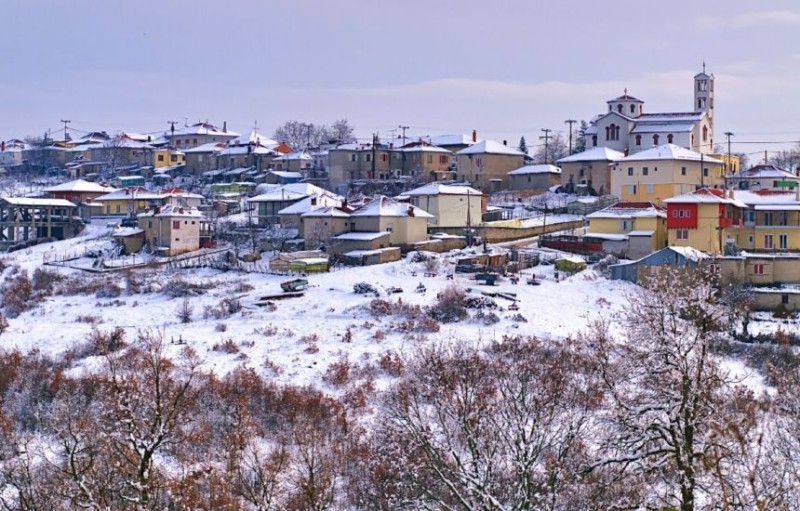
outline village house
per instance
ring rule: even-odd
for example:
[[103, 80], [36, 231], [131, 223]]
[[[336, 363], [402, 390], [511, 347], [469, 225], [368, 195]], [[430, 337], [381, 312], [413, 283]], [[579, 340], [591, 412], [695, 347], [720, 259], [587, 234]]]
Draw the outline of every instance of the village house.
[[198, 122], [196, 124], [172, 131], [166, 134], [170, 144], [179, 149], [184, 150], [197, 147], [209, 143], [226, 142], [240, 136], [235, 132], [227, 130], [227, 123], [223, 123], [223, 127], [221, 129], [207, 122]]
[[454, 175], [452, 164], [453, 153], [446, 149], [438, 147], [423, 141], [415, 141], [393, 150], [394, 167], [400, 170], [400, 175], [410, 177], [418, 181], [427, 182], [450, 179]]
[[185, 169], [186, 173], [197, 176], [209, 171], [217, 169], [217, 156], [226, 146], [224, 142], [212, 142], [183, 150], [186, 163]]
[[433, 230], [442, 227], [466, 227], [481, 224], [483, 213], [488, 209], [488, 197], [480, 191], [465, 185], [450, 185], [439, 183], [430, 183], [403, 193], [402, 197], [408, 197], [411, 204], [433, 215], [429, 222], [429, 228]]
[[156, 169], [181, 165], [186, 165], [186, 158], [185, 153], [171, 146], [164, 146], [152, 149], [152, 160], [151, 165]]
[[388, 179], [394, 177], [393, 164], [391, 157], [391, 147], [387, 144], [352, 143], [348, 144], [342, 144], [328, 150], [328, 172], [329, 186], [336, 191], [351, 181], [365, 179]]
[[583, 195], [593, 195], [600, 196], [611, 193], [611, 164], [623, 158], [626, 154], [606, 147], [594, 147], [582, 152], [561, 158], [557, 162], [561, 169], [561, 183], [567, 193], [575, 193]]
[[714, 146], [713, 124], [714, 114], [714, 76], [703, 71], [695, 75], [693, 83], [694, 106], [690, 111], [661, 113], [645, 113], [644, 101], [629, 95], [626, 88], [622, 96], [607, 101], [607, 112], [595, 117], [584, 132], [584, 140], [586, 148], [605, 147], [628, 154], [633, 154], [666, 144], [674, 144], [695, 152], [712, 153]]
[[723, 162], [673, 144], [666, 144], [624, 157], [612, 163], [611, 178], [611, 193], [626, 202], [651, 202], [662, 205], [668, 198], [691, 192], [699, 188], [708, 187], [724, 187]]
[[510, 184], [509, 172], [525, 165], [525, 154], [518, 150], [509, 147], [505, 144], [490, 140], [484, 140], [456, 153], [457, 171], [458, 179], [467, 181], [474, 187], [483, 191], [492, 192], [508, 188]]
[[599, 238], [604, 240], [604, 250], [606, 245], [618, 247], [607, 251], [612, 252], [620, 252], [628, 258], [635, 259], [640, 258], [667, 246], [667, 230], [666, 225], [667, 213], [663, 208], [647, 202], [620, 202], [586, 216], [589, 225], [586, 237]]
[[303, 150], [277, 156], [272, 159], [272, 169], [276, 171], [285, 171], [299, 173], [301, 175], [310, 171], [313, 167], [314, 163], [314, 159], [309, 152]]
[[164, 206], [155, 208], [138, 214], [138, 227], [144, 231], [144, 238], [145, 242], [155, 254], [163, 256], [173, 256], [200, 249], [200, 235], [202, 214], [195, 209], [181, 207], [170, 204]]
[[800, 177], [788, 171], [779, 168], [773, 165], [757, 165], [739, 173], [725, 174], [725, 181], [726, 188], [736, 190], [749, 190], [753, 191], [762, 190], [776, 190], [780, 191], [793, 190], [797, 187], [800, 182]]
[[709, 253], [724, 255], [726, 244], [736, 239], [735, 228], [744, 224], [744, 216], [748, 206], [734, 196], [732, 192], [719, 189], [702, 188], [694, 192], [678, 195], [664, 201], [667, 207], [667, 221], [668, 243], [670, 247], [676, 246], [691, 247]]
[[119, 189], [109, 193], [95, 197], [94, 202], [102, 205], [100, 214], [107, 216], [132, 216], [153, 207], [162, 205], [164, 197], [157, 193], [148, 190], [143, 187], [137, 186]]
[[216, 168], [225, 168], [229, 169], [242, 168], [253, 168], [260, 172], [270, 167], [274, 158], [279, 156], [289, 148], [285, 145], [251, 131], [251, 134], [239, 136], [227, 142], [225, 146], [215, 153], [216, 157]]
[[79, 179], [46, 188], [43, 190], [50, 198], [67, 200], [77, 205], [94, 202], [94, 199], [101, 196], [115, 191], [115, 188], [96, 183]]
[[304, 231], [303, 222], [303, 215], [318, 210], [331, 207], [336, 208], [342, 207], [344, 203], [344, 198], [330, 192], [325, 191], [319, 194], [312, 194], [297, 202], [287, 207], [282, 209], [278, 212], [280, 225], [285, 227], [289, 226], [296, 227], [301, 235]]
[[380, 195], [350, 213], [352, 231], [365, 232], [389, 232], [391, 245], [398, 246], [409, 245], [421, 241], [427, 240], [428, 222], [434, 217], [417, 206]]
[[[255, 196], [248, 199], [248, 204], [255, 206], [256, 212], [257, 222], [259, 226], [267, 226], [279, 223], [280, 217], [280, 211], [310, 196], [321, 196], [331, 193], [310, 183], [292, 183], [285, 185], [271, 187], [264, 193]], [[268, 185], [260, 185], [261, 188]]]
[[[456, 153], [459, 151], [477, 143], [477, 131], [473, 130], [471, 136], [460, 134], [431, 135], [420, 137], [420, 139], [432, 145], [449, 151], [452, 153]], [[398, 144], [402, 146], [404, 144]]]
[[321, 247], [331, 248], [335, 245], [334, 238], [343, 233], [350, 232], [353, 228], [353, 222], [351, 222], [349, 213], [352, 209], [331, 205], [307, 211], [301, 215], [301, 232], [306, 250], [315, 249]]
[[800, 187], [789, 189], [778, 187], [778, 189], [770, 188], [752, 191], [748, 190], [737, 190], [732, 192], [733, 196], [747, 207], [742, 219], [732, 230], [731, 235], [736, 246], [741, 249], [757, 251], [777, 251], [800, 250]]
[[7, 168], [11, 168], [21, 166], [24, 160], [24, 151], [31, 146], [20, 139], [11, 139], [9, 140], [0, 142], [0, 167]]
[[542, 164], [540, 165], [525, 165], [508, 173], [510, 180], [509, 190], [517, 191], [544, 192], [561, 183], [562, 169], [556, 166], [548, 164]]

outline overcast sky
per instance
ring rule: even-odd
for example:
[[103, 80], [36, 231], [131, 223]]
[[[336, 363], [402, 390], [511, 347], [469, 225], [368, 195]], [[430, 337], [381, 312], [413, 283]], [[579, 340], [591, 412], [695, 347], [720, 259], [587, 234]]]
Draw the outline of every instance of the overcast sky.
[[[408, 136], [478, 131], [479, 138], [506, 139], [515, 146], [522, 134], [534, 146], [543, 129], [565, 130], [564, 119], [588, 120], [606, 109], [606, 101], [627, 91], [645, 102], [645, 112], [691, 111], [693, 76], [705, 65], [716, 77], [716, 141], [723, 142], [725, 131], [733, 131], [732, 150], [752, 153], [789, 146], [800, 137], [800, 6], [796, 0], [645, 1], [413, 0], [390, 2], [383, 0], [142, 0], [123, 2], [108, 0], [3, 0], [1, 39], [5, 63], [0, 81], [0, 139], [64, 130], [59, 119], [70, 119], [75, 130], [162, 132], [170, 121], [207, 121], [240, 132], [250, 131], [257, 120], [259, 131], [270, 135], [286, 119], [325, 124], [346, 116], [365, 140], [375, 131], [386, 137], [400, 125], [409, 125]], [[748, 144], [744, 142], [780, 142], [784, 144]]]

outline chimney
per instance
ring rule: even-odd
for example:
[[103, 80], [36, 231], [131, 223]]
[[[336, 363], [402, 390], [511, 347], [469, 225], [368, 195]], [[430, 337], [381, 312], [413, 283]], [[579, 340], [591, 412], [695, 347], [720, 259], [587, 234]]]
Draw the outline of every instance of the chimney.
[[503, 140], [503, 145], [506, 146], [507, 146], [507, 140]]
[[472, 142], [475, 143], [477, 142], [477, 131], [473, 129], [472, 134]]
[[227, 123], [225, 120], [223, 123], [223, 130], [222, 128], [223, 133], [227, 133]]
[[626, 148], [623, 153], [625, 157], [629, 156], [629, 150]]
[[413, 206], [409, 206], [407, 212], [407, 213], [409, 217], [413, 217], [415, 216]]

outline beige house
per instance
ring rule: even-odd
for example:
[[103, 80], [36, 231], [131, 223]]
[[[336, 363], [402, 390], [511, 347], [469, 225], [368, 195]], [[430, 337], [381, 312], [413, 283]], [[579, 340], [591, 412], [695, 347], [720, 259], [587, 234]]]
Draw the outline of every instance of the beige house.
[[354, 180], [365, 179], [388, 179], [394, 176], [391, 146], [383, 144], [372, 145], [374, 144], [353, 143], [349, 144], [342, 144], [328, 150], [328, 174], [330, 186], [334, 189]]
[[395, 161], [394, 167], [400, 170], [400, 174], [404, 176], [410, 176], [420, 181], [427, 182], [436, 181], [440, 179], [451, 179], [454, 173], [451, 167], [454, 155], [449, 150], [435, 146], [423, 141], [417, 141], [405, 145], [394, 151], [392, 155]]
[[213, 142], [183, 150], [186, 164], [184, 169], [188, 174], [199, 175], [205, 172], [217, 169], [217, 156], [221, 150], [226, 147], [224, 142]]
[[172, 205], [161, 206], [138, 215], [138, 227], [144, 230], [145, 241], [157, 255], [172, 256], [200, 249], [200, 227], [202, 216], [200, 212], [194, 209], [184, 208]]
[[612, 240], [617, 239], [627, 242], [625, 252], [629, 258], [638, 259], [667, 246], [667, 214], [665, 209], [648, 202], [620, 202], [609, 207], [587, 215], [589, 226], [586, 236]]
[[427, 239], [428, 221], [434, 217], [417, 206], [407, 203], [403, 203], [385, 196], [377, 196], [373, 200], [350, 213], [352, 231], [367, 232], [387, 231], [391, 233], [390, 240], [392, 245], [406, 245]]
[[350, 232], [353, 227], [353, 223], [347, 210], [332, 206], [329, 206], [302, 213], [300, 225], [305, 247], [308, 250], [318, 248], [321, 246], [333, 246], [333, 238], [342, 233]]
[[441, 227], [463, 227], [481, 224], [482, 216], [488, 206], [488, 198], [480, 191], [470, 187], [461, 185], [449, 185], [438, 183], [430, 183], [402, 194], [409, 197], [411, 204], [431, 214], [429, 226], [432, 230]]
[[585, 151], [562, 158], [557, 161], [562, 171], [561, 176], [561, 183], [567, 193], [573, 193], [595, 195], [605, 195], [611, 193], [611, 164], [623, 158], [625, 154], [607, 147], [596, 147]]
[[255, 206], [257, 210], [258, 225], [263, 226], [271, 225], [279, 222], [280, 216], [280, 212], [286, 208], [311, 196], [321, 196], [331, 193], [310, 183], [292, 183], [285, 185], [272, 187], [265, 192], [249, 199], [248, 203]]
[[556, 166], [547, 164], [541, 165], [526, 165], [508, 173], [510, 180], [509, 189], [518, 191], [522, 190], [539, 191], [547, 191], [552, 187], [561, 184], [562, 169]]
[[223, 122], [223, 127], [219, 128], [207, 122], [201, 122], [187, 126], [165, 134], [170, 144], [180, 150], [184, 150], [211, 143], [221, 142], [225, 143], [239, 136], [239, 134], [235, 132], [227, 130], [227, 124]]
[[666, 144], [622, 158], [612, 164], [611, 177], [611, 193], [626, 202], [650, 202], [660, 205], [667, 199], [679, 195], [692, 192], [701, 187], [720, 188], [724, 186], [723, 162], [673, 144]]
[[457, 171], [457, 178], [469, 182], [474, 187], [484, 191], [491, 192], [509, 188], [510, 183], [509, 172], [522, 167], [525, 163], [525, 154], [504, 144], [490, 140], [485, 140], [475, 144], [456, 153]]
[[297, 202], [283, 209], [278, 212], [279, 222], [283, 227], [296, 227], [301, 235], [304, 231], [303, 224], [303, 215], [318, 210], [329, 208], [341, 208], [344, 202], [344, 198], [330, 192], [326, 192], [319, 194], [312, 194]]

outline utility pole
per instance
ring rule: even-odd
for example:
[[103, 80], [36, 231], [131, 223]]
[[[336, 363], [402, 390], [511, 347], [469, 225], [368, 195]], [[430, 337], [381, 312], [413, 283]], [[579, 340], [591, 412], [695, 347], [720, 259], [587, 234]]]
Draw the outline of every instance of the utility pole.
[[66, 147], [67, 139], [67, 126], [70, 122], [71, 124], [71, 120], [65, 120], [63, 119], [59, 121], [63, 123], [64, 123], [64, 142]]
[[314, 125], [310, 123], [308, 123], [303, 125], [306, 129], [307, 140], [306, 141], [306, 149], [310, 149], [310, 139], [311, 131]]
[[372, 150], [371, 167], [370, 178], [375, 180], [376, 168], [376, 159], [377, 153], [376, 155], [378, 140], [378, 133], [373, 133]]
[[544, 140], [545, 146], [545, 159], [544, 163], [547, 164], [549, 163], [549, 157], [548, 148], [550, 135], [548, 134], [553, 130], [546, 128], [542, 128], [541, 131], [545, 133], [545, 135], [539, 137], [540, 140]]
[[727, 137], [727, 165], [731, 167], [732, 167], [731, 156], [731, 138], [734, 134], [733, 133], [728, 131], [723, 134]]
[[[401, 153], [401, 174], [405, 176], [405, 168], [406, 154], [404, 149], [400, 149]], [[399, 125], [398, 128], [402, 130], [402, 138], [403, 142], [401, 148], [406, 145], [406, 130], [410, 128], [410, 126], [404, 125]]]
[[170, 143], [171, 145], [175, 146], [174, 134], [175, 132], [175, 125], [178, 124], [178, 121], [167, 121], [168, 124], [170, 124], [170, 130], [171, 134]]
[[564, 121], [564, 123], [569, 125], [569, 155], [573, 155], [573, 126], [577, 121], [573, 119], [569, 119]]

